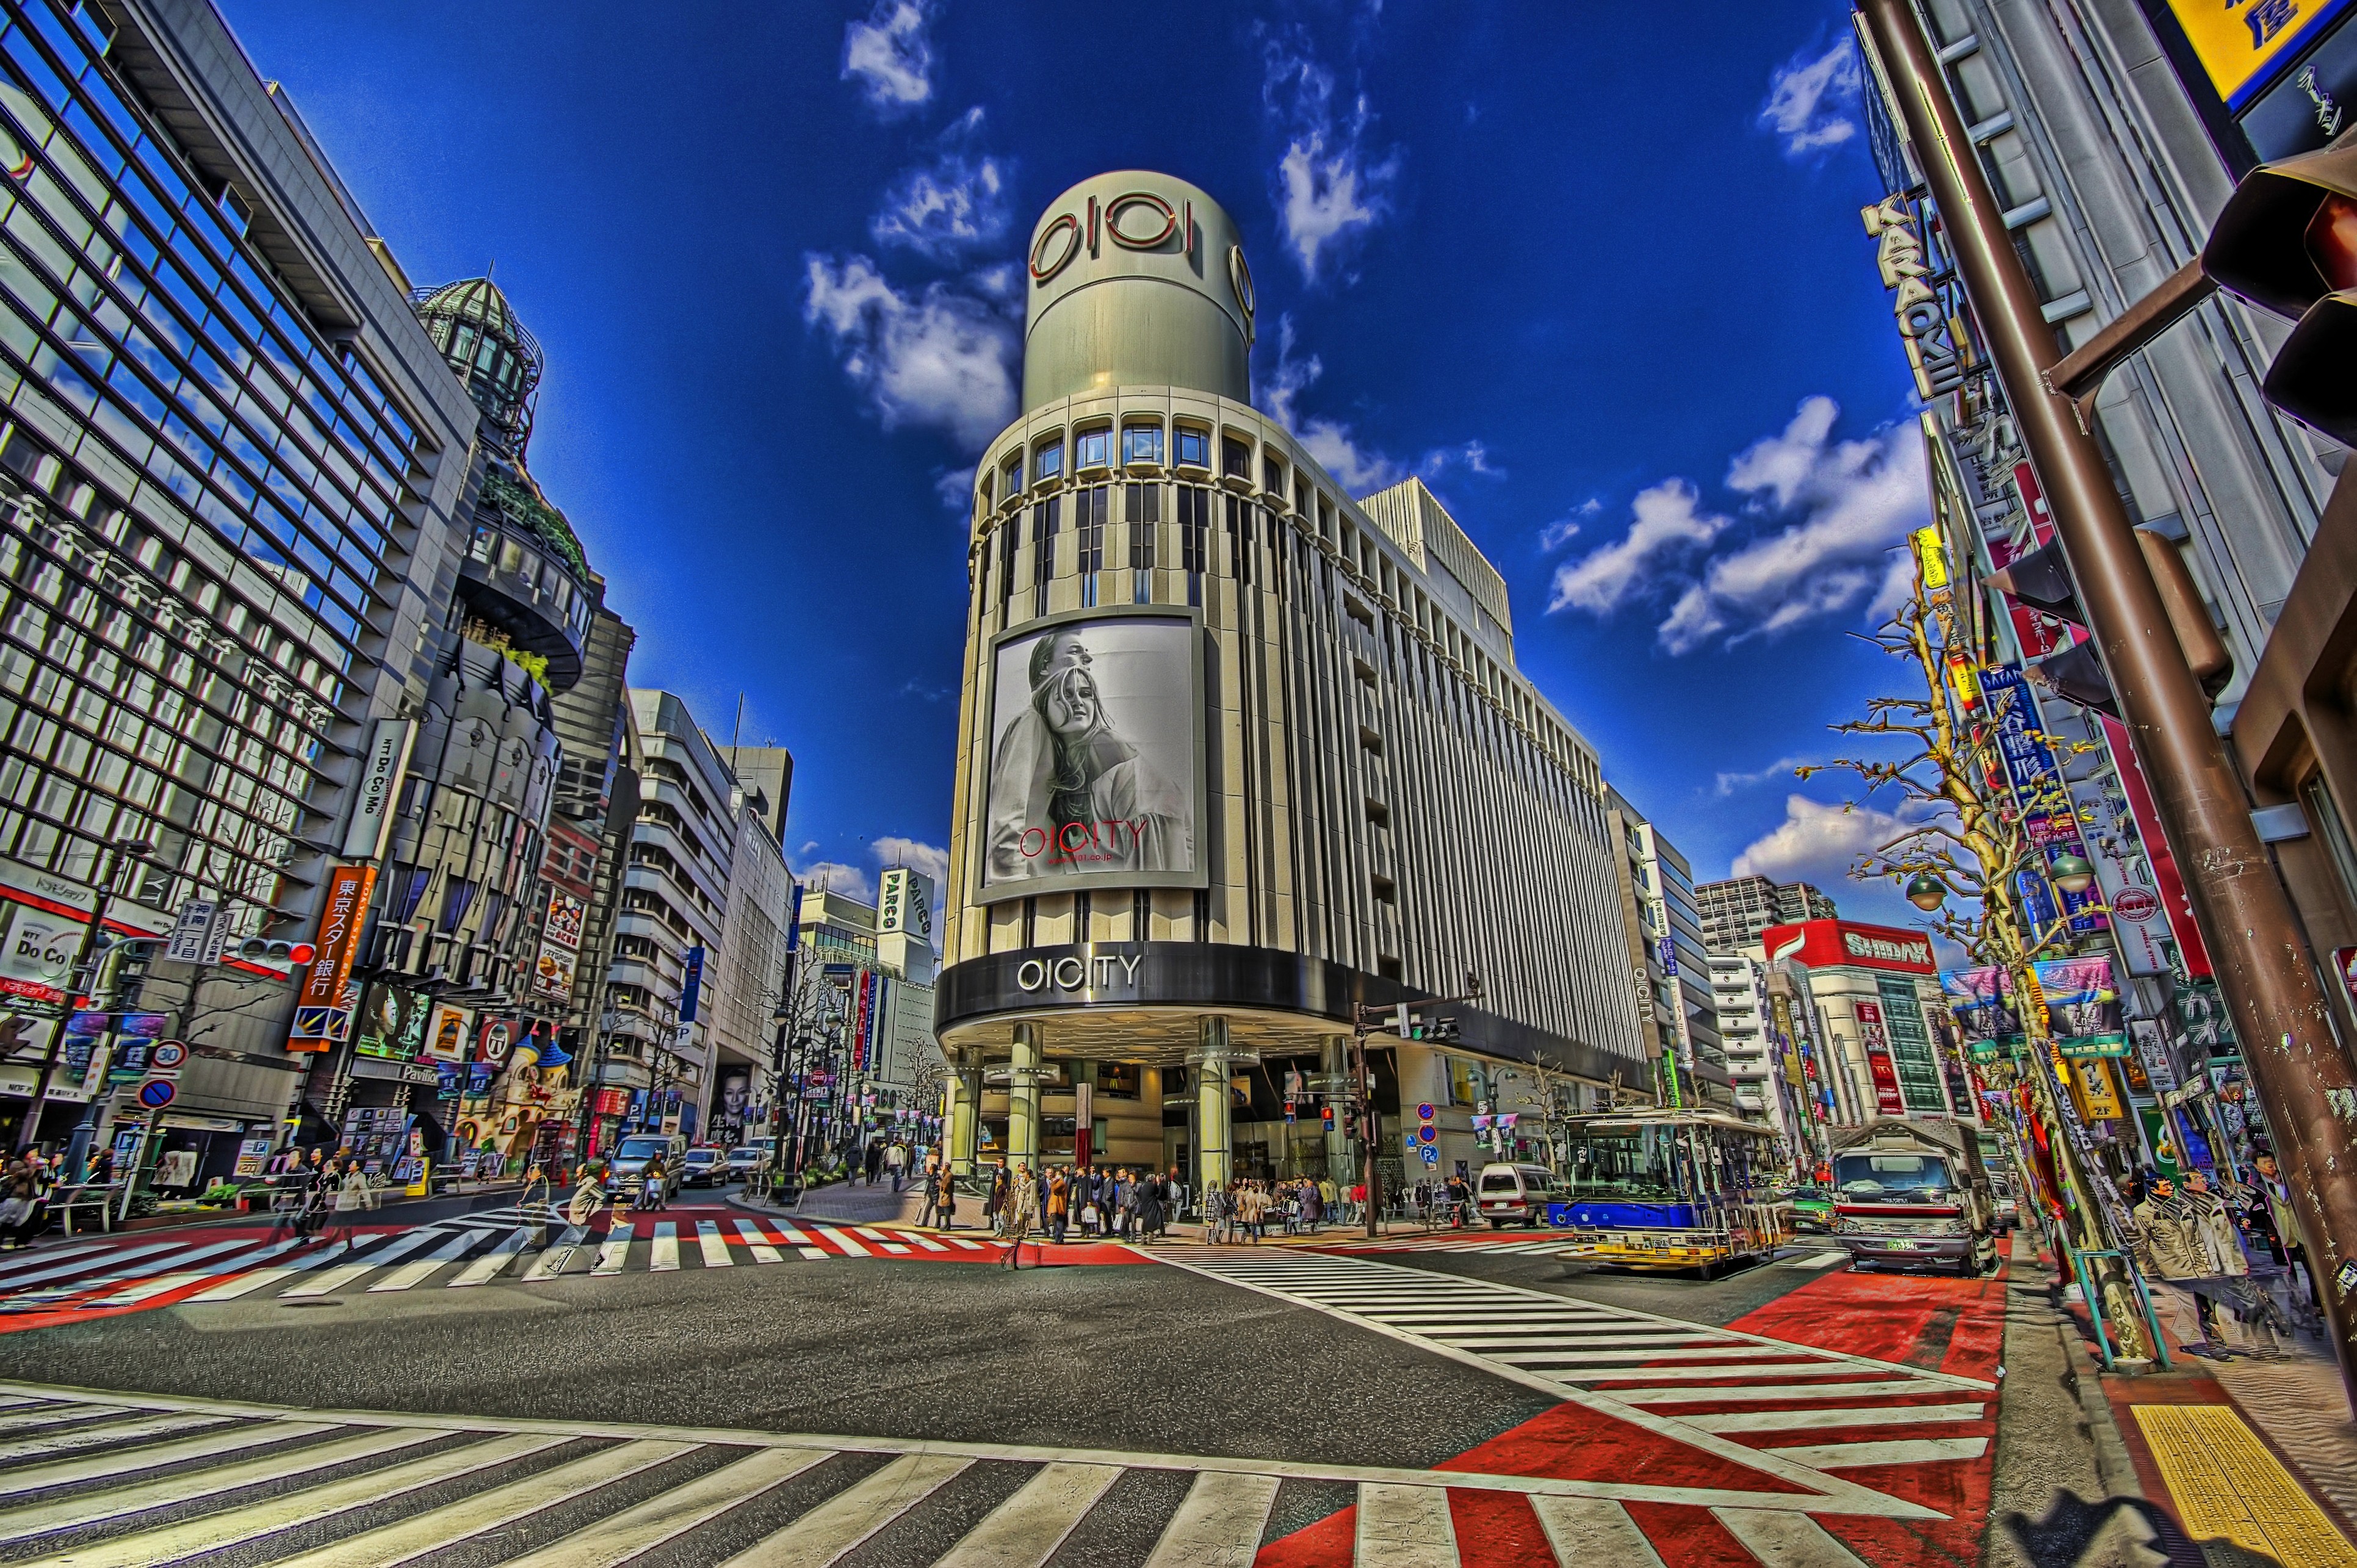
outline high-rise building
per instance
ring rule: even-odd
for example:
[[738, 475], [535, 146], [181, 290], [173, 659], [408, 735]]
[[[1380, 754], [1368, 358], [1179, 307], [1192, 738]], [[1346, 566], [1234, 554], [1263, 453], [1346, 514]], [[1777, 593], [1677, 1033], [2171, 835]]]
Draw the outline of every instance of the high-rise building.
[[1838, 918], [1833, 899], [1807, 883], [1777, 884], [1763, 876], [1746, 875], [1697, 885], [1694, 891], [1706, 947], [1713, 954], [1736, 952], [1756, 944], [1768, 925]]
[[[1065, 1158], [1085, 1098], [1116, 1162], [1180, 1166], [1193, 1180], [1350, 1167], [1343, 1129], [1285, 1115], [1273, 1085], [1340, 1077], [1359, 1005], [1457, 996], [1478, 976], [1480, 999], [1448, 1005], [1460, 1042], [1375, 1040], [1381, 1158], [1394, 1182], [1421, 1162], [1400, 1142], [1396, 1106], [1432, 1102], [1445, 1165], [1478, 1159], [1468, 1119], [1515, 1076], [1598, 1085], [1651, 1072], [1619, 946], [1614, 857], [1596, 754], [1517, 669], [1505, 583], [1432, 493], [1416, 481], [1354, 499], [1279, 423], [1251, 406], [1247, 371], [1257, 303], [1236, 226], [1207, 192], [1165, 175], [1124, 171], [1084, 181], [1051, 202], [1030, 240], [1021, 414], [989, 445], [973, 489], [969, 607], [938, 1030], [962, 1069], [952, 1155], [962, 1165], [982, 1146], [1028, 1160]], [[1009, 1064], [1012, 1091], [983, 1088], [988, 1061]]]
[[1625, 1086], [1652, 1094], [1666, 1105], [1727, 1108], [1736, 1104], [1719, 1027], [1708, 952], [1695, 900], [1689, 864], [1682, 853], [1618, 790], [1608, 789], [1609, 820], [1620, 849], [1616, 858], [1623, 933], [1632, 984], [1640, 988], [1639, 1011], [1652, 1036], [1652, 1059], [1646, 1076]]
[[[478, 414], [371, 245], [371, 229], [317, 151], [284, 93], [261, 81], [210, 6], [142, 3], [69, 5], [32, 0], [0, 6], [0, 131], [13, 170], [0, 197], [0, 886], [44, 877], [52, 901], [75, 908], [102, 877], [118, 896], [111, 919], [139, 932], [210, 904], [217, 964], [140, 953], [114, 972], [143, 1006], [166, 1011], [197, 1048], [146, 1147], [195, 1150], [198, 1183], [228, 1170], [243, 1138], [278, 1135], [310, 1058], [285, 1050], [296, 998], [280, 976], [235, 961], [243, 939], [310, 940], [332, 903], [338, 934], [350, 936], [354, 803], [368, 785], [377, 725], [408, 712], [433, 675], [469, 489]], [[41, 1130], [52, 1136], [79, 1118], [106, 1057], [85, 1047], [81, 1070], [55, 1084]], [[0, 1129], [22, 1128], [36, 1070], [0, 1067]], [[328, 995], [349, 1026], [349, 997]]]
[[[1771, 927], [1762, 935], [1771, 1004], [1780, 990], [1813, 1017], [1788, 1020], [1794, 1034], [1813, 1037], [1818, 1046], [1813, 1068], [1825, 1086], [1827, 1119], [1837, 1125], [1857, 1125], [1881, 1116], [1928, 1114], [1975, 1118], [1977, 1112], [1939, 979], [1930, 937], [1921, 932], [1832, 919]], [[1803, 983], [1779, 987], [1773, 982], [1793, 974]]]

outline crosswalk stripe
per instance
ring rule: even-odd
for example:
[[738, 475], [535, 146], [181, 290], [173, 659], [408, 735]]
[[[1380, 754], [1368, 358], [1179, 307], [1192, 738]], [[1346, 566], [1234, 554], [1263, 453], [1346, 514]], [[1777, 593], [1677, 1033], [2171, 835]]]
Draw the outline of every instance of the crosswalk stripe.
[[490, 1251], [470, 1264], [448, 1283], [447, 1288], [469, 1287], [486, 1283], [497, 1276], [509, 1262], [521, 1252], [527, 1242], [528, 1232], [520, 1227], [501, 1240]]
[[1786, 1261], [1784, 1267], [1803, 1270], [1817, 1270], [1849, 1262], [1849, 1254], [1845, 1251], [1808, 1252]]
[[0, 1466], [10, 1466], [7, 1475], [0, 1477], [0, 1497], [17, 1489], [13, 1480], [22, 1468], [21, 1462], [91, 1446], [134, 1442], [190, 1429], [218, 1425], [233, 1418], [217, 1415], [165, 1414], [106, 1423], [0, 1444]]
[[823, 1225], [812, 1227], [824, 1239], [835, 1244], [845, 1255], [863, 1257], [872, 1256], [869, 1249], [846, 1232]]
[[614, 1483], [694, 1450], [693, 1443], [641, 1440], [623, 1443], [532, 1476], [278, 1562], [274, 1568], [387, 1568], [492, 1531], [591, 1489]]
[[606, 1275], [620, 1273], [625, 1265], [630, 1246], [637, 1235], [638, 1228], [636, 1221], [618, 1216], [609, 1220], [608, 1230], [591, 1271], [592, 1275]]
[[1896, 1464], [1920, 1464], [1978, 1458], [1986, 1452], [1987, 1438], [1981, 1437], [1875, 1441], [1815, 1446], [1773, 1448], [1765, 1452], [1821, 1470]]
[[855, 1227], [856, 1233], [864, 1238], [879, 1241], [894, 1240], [892, 1233], [867, 1227]]
[[27, 1250], [20, 1256], [0, 1262], [0, 1290], [14, 1289], [16, 1276], [32, 1270], [49, 1267], [70, 1257], [83, 1256], [106, 1250], [113, 1244], [104, 1240], [88, 1240], [59, 1247], [42, 1247]]
[[1727, 1508], [1711, 1509], [1714, 1517], [1767, 1568], [1865, 1568], [1863, 1561], [1805, 1513]]
[[[11, 1462], [11, 1470], [0, 1479], [0, 1498], [224, 1454], [265, 1444], [295, 1440], [333, 1430], [331, 1423], [277, 1421], [259, 1423], [126, 1451], [73, 1459], [60, 1458], [16, 1467], [12, 1461], [43, 1451], [38, 1444], [14, 1444], [0, 1453], [0, 1462]], [[48, 1440], [60, 1444], [73, 1438], [113, 1442], [163, 1434], [192, 1425], [217, 1425], [228, 1416], [158, 1416], [145, 1422], [124, 1423]]]
[[[1837, 1378], [1854, 1376], [1857, 1369], [1837, 1360], [1744, 1362], [1740, 1365], [1711, 1364], [1635, 1368], [1598, 1368], [1584, 1371], [1566, 1370], [1555, 1376], [1562, 1382], [1613, 1382], [1635, 1390], [1652, 1384], [1728, 1378], [1733, 1376], [1789, 1378], [1816, 1376]], [[1623, 1397], [1622, 1389], [1610, 1390], [1616, 1399]]]
[[[187, 1298], [189, 1303], [210, 1303], [237, 1298], [301, 1273], [323, 1266], [338, 1254], [330, 1248], [323, 1246], [319, 1251], [302, 1257], [293, 1263], [272, 1265], [231, 1277], [222, 1283]], [[371, 1245], [376, 1239], [375, 1233], [363, 1233], [352, 1238], [352, 1245], [359, 1246]]]
[[[50, 1531], [107, 1521], [169, 1504], [190, 1501], [265, 1481], [274, 1481], [409, 1447], [444, 1436], [445, 1433], [425, 1428], [386, 1428], [363, 1433], [282, 1455], [274, 1455], [190, 1476], [183, 1475], [82, 1494], [48, 1503], [28, 1505], [0, 1512], [0, 1538], [20, 1539]], [[171, 1553], [159, 1552], [150, 1557], [134, 1553], [123, 1559], [125, 1568], [145, 1562], [165, 1561]]]
[[810, 1239], [793, 1225], [782, 1219], [773, 1219], [763, 1221], [766, 1227], [789, 1244], [800, 1246], [808, 1244]]
[[734, 1260], [716, 1223], [708, 1219], [696, 1220], [696, 1239], [703, 1266], [707, 1269], [734, 1266]]
[[1277, 1477], [1206, 1471], [1199, 1475], [1142, 1568], [1251, 1568], [1281, 1482]]
[[942, 1243], [920, 1232], [909, 1231], [900, 1233], [905, 1239], [923, 1250], [931, 1251], [949, 1251]]
[[823, 1249], [815, 1246], [804, 1245], [796, 1248], [799, 1254], [806, 1260], [818, 1261], [826, 1261], [831, 1255]]
[[952, 1235], [945, 1239], [952, 1247], [971, 1251], [979, 1251], [984, 1250], [980, 1243]]
[[1563, 1564], [1594, 1563], [1662, 1567], [1662, 1559], [1621, 1504], [1614, 1499], [1563, 1497], [1534, 1497], [1529, 1500], [1557, 1561]]
[[299, 1524], [314, 1524], [338, 1514], [520, 1459], [562, 1444], [563, 1439], [545, 1437], [506, 1437], [468, 1444], [309, 1488], [283, 1494], [258, 1503], [76, 1549], [73, 1568], [140, 1568], [230, 1546]]
[[1717, 1367], [1722, 1375], [1749, 1373], [1749, 1362], [1786, 1354], [1774, 1348], [1741, 1346], [1693, 1348], [1663, 1348], [1657, 1341], [1646, 1339], [1620, 1348], [1603, 1350], [1488, 1350], [1484, 1358], [1507, 1365], [1536, 1369], [1588, 1367], [1596, 1369], [1579, 1376], [1612, 1377], [1609, 1368], [1618, 1366], [1625, 1375], [1650, 1369], [1656, 1363], [1674, 1361], [1690, 1365]]
[[1359, 1568], [1458, 1568], [1459, 1560], [1445, 1487], [1368, 1483], [1358, 1488], [1355, 1561]]
[[1021, 1489], [996, 1508], [946, 1554], [937, 1559], [933, 1568], [1042, 1568], [1081, 1520], [1122, 1474], [1121, 1466], [1060, 1462], [1045, 1465]]
[[651, 1272], [667, 1272], [679, 1270], [680, 1264], [675, 1222], [659, 1221], [654, 1224], [648, 1267]]
[[1802, 1384], [1766, 1384], [1723, 1387], [1638, 1389], [1617, 1391], [1615, 1397], [1626, 1403], [1646, 1406], [1720, 1402], [1758, 1402], [1826, 1399], [1855, 1399], [1923, 1392], [1922, 1384], [1910, 1381], [1841, 1381]]
[[587, 1234], [586, 1226], [571, 1226], [565, 1230], [555, 1243], [543, 1251], [521, 1278], [527, 1283], [559, 1276], [570, 1262]]
[[764, 1233], [755, 1222], [738, 1218], [732, 1222], [742, 1242], [756, 1262], [763, 1264], [782, 1262], [783, 1258], [777, 1247], [769, 1244]]
[[0, 1412], [0, 1433], [26, 1433], [69, 1423], [89, 1420], [102, 1416], [130, 1413], [131, 1407], [109, 1402], [77, 1401], [53, 1403]]
[[280, 1299], [323, 1296], [419, 1248], [434, 1238], [432, 1233], [420, 1229], [398, 1235], [380, 1248], [374, 1249], [365, 1260], [326, 1270], [316, 1278], [280, 1293]]
[[174, 1241], [144, 1245], [116, 1251], [82, 1254], [69, 1262], [60, 1261], [8, 1280], [5, 1286], [12, 1292], [34, 1284], [86, 1273], [99, 1268], [118, 1266], [132, 1260], [176, 1251], [185, 1243]]
[[1683, 1419], [1700, 1429], [1721, 1432], [1755, 1432], [1828, 1429], [1864, 1425], [1915, 1424], [1982, 1419], [1986, 1406], [1977, 1403], [1851, 1409], [1818, 1409], [1790, 1411], [1758, 1411], [1688, 1416]]
[[740, 1504], [751, 1500], [830, 1456], [825, 1450], [781, 1447], [760, 1450], [678, 1487], [669, 1489], [630, 1509], [504, 1564], [504, 1568], [617, 1568]]
[[407, 1291], [421, 1283], [447, 1263], [458, 1260], [478, 1244], [480, 1236], [471, 1231], [448, 1238], [444, 1245], [425, 1258], [405, 1263], [369, 1287], [370, 1294]]
[[729, 1558], [720, 1568], [826, 1568], [972, 1465], [972, 1459], [955, 1455], [904, 1454], [791, 1522], [790, 1526]]

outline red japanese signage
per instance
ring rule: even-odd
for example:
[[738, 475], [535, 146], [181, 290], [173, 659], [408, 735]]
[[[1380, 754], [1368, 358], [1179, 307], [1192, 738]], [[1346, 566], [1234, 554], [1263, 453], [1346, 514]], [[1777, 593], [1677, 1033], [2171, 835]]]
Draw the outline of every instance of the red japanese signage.
[[2161, 906], [2187, 971], [2194, 978], [2211, 977], [2212, 972], [2179, 867], [2160, 826], [2156, 801], [2126, 725], [2106, 715], [2099, 716], [2145, 854], [2159, 891]]
[[1878, 1108], [1881, 1113], [1894, 1115], [1904, 1114], [1904, 1101], [1899, 1084], [1879, 1004], [1861, 1001], [1854, 1005], [1862, 1044], [1875, 1088]]
[[1913, 974], [1934, 974], [1937, 966], [1929, 940], [1923, 932], [1828, 919], [1768, 927], [1761, 937], [1768, 959], [1792, 958], [1809, 969], [1849, 966]]
[[349, 983], [377, 871], [373, 864], [337, 866], [330, 874], [311, 963], [304, 974], [288, 1049], [320, 1051], [350, 1032]]

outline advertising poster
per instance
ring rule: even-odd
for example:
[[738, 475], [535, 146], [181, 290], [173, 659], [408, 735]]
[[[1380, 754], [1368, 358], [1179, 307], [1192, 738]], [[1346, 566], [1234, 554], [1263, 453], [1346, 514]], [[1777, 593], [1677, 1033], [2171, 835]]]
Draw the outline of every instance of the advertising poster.
[[2120, 998], [2107, 958], [2083, 958], [2040, 961], [2032, 966], [2046, 1004], [2050, 1029], [2058, 1048], [2066, 1059], [2123, 1057], [2128, 1051]]
[[2013, 1003], [2010, 973], [1999, 967], [1941, 972], [1941, 985], [1970, 1061], [1993, 1062], [2004, 1058], [2010, 1047], [2021, 1044], [2026, 1037]]
[[989, 725], [990, 757], [981, 884], [985, 897], [1036, 893], [1041, 884], [1097, 876], [1137, 885], [1193, 886], [1202, 879], [1197, 832], [1200, 779], [1199, 632], [1191, 617], [1108, 615], [1060, 621], [1005, 639], [996, 647]]
[[586, 904], [582, 899], [560, 888], [552, 890], [544, 933], [544, 940], [571, 952], [578, 950], [586, 917]]
[[1881, 1114], [1903, 1115], [1905, 1107], [1879, 1003], [1863, 1002], [1856, 1003], [1856, 1017], [1876, 1095], [1878, 1110]]
[[544, 940], [534, 965], [531, 993], [534, 998], [562, 1004], [569, 998], [573, 986], [576, 960], [574, 952]]
[[477, 1061], [496, 1068], [505, 1063], [517, 1032], [515, 1020], [505, 1017], [491, 1017], [482, 1021], [478, 1041]]
[[436, 1062], [458, 1063], [467, 1059], [471, 1036], [472, 1015], [470, 1010], [447, 1004], [436, 1004], [420, 1056], [425, 1059]]
[[[2024, 813], [2024, 827], [2049, 865], [2065, 855], [2086, 856], [2074, 806], [2043, 734], [2043, 722], [2018, 666], [1999, 663], [1980, 671], [2009, 782]], [[2058, 900], [2072, 931], [2084, 933], [2106, 929], [2107, 922], [2093, 887], [2074, 894], [2053, 886], [2043, 875], [2024, 873], [2023, 886], [2033, 918], [2043, 923], [2057, 918], [2047, 899]]]
[[432, 1004], [422, 993], [381, 983], [368, 986], [356, 1023], [353, 1049], [357, 1055], [404, 1061], [416, 1058], [424, 1047]]

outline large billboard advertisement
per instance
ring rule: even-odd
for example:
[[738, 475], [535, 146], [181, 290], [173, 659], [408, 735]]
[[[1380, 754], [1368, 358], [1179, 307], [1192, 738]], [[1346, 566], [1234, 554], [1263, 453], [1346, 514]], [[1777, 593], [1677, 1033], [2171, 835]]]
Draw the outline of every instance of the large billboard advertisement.
[[976, 878], [979, 902], [1094, 886], [1205, 886], [1203, 845], [1204, 779], [1200, 621], [1195, 612], [1114, 611], [1053, 617], [1003, 635], [994, 643], [989, 678], [985, 839]]

